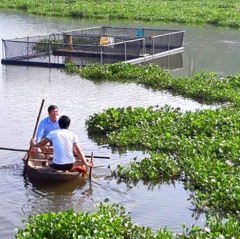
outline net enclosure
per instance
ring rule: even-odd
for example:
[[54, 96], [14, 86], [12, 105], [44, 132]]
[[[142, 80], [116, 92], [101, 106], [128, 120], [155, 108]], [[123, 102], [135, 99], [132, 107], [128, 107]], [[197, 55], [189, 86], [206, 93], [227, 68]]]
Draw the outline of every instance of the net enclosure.
[[150, 28], [139, 28], [104, 26], [85, 28], [59, 33], [11, 39], [2, 39], [3, 51], [2, 64], [25, 65], [56, 67], [64, 67], [66, 63], [70, 62], [78, 66], [90, 65], [97, 63], [106, 64], [120, 62], [128, 62], [134, 64], [178, 53], [184, 51], [183, 42], [185, 30], [171, 30]]

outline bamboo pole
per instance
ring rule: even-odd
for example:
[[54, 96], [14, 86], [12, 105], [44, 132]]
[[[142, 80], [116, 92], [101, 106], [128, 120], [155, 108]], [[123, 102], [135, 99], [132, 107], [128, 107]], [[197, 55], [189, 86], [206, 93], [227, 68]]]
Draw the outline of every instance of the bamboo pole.
[[[29, 152], [29, 150], [27, 149], [20, 149], [12, 148], [0, 147], [0, 150], [14, 151], [19, 152]], [[110, 159], [110, 157], [108, 156], [98, 156], [94, 155], [93, 158], [99, 158], [106, 159]], [[42, 152], [38, 151], [40, 152], [34, 152], [38, 154], [38, 153], [41, 154], [51, 154], [53, 153], [46, 152]], [[89, 158], [93, 157], [90, 155], [85, 155], [85, 157]], [[76, 155], [74, 154], [74, 156], [78, 156]]]
[[[89, 178], [91, 181], [92, 173], [92, 167], [90, 167], [89, 174]], [[91, 154], [91, 159], [90, 161], [92, 164], [93, 160], [93, 151]]]
[[[32, 139], [36, 138], [35, 137], [38, 126], [38, 125], [40, 118], [42, 110], [44, 103], [45, 100], [43, 99], [40, 107], [38, 115], [35, 126], [33, 133]], [[27, 165], [28, 163], [31, 151], [32, 148], [30, 144], [30, 146], [28, 152], [27, 158], [25, 162], [24, 169], [24, 173], [23, 173], [25, 177], [26, 173]]]

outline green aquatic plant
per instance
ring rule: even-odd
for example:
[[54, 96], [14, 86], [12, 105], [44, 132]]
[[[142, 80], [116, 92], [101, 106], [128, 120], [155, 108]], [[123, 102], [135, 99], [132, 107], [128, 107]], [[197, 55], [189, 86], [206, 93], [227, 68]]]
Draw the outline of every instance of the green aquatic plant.
[[[240, 209], [239, 198], [239, 188], [240, 182], [239, 173], [240, 167], [229, 167], [226, 161], [230, 159], [234, 164], [238, 162], [240, 157], [240, 138], [239, 134], [240, 116], [240, 112], [238, 108], [234, 107], [224, 107], [213, 110], [199, 110], [195, 112], [181, 112], [180, 110], [166, 106], [164, 107], [110, 108], [101, 113], [95, 114], [86, 121], [87, 128], [90, 135], [95, 133], [105, 135], [106, 143], [113, 147], [129, 147], [149, 152], [150, 156], [145, 157], [143, 160], [133, 160], [127, 165], [119, 165], [116, 172], [119, 177], [126, 181], [134, 181], [143, 180], [147, 182], [156, 181], [160, 182], [175, 179], [184, 181], [185, 188], [193, 192], [191, 197], [198, 211], [205, 207], [218, 212], [235, 214]], [[223, 194], [225, 190], [229, 191], [227, 195]]]
[[124, 0], [116, 1], [102, 1], [100, 2], [96, 0], [85, 1], [79, 0], [49, 0], [45, 1], [27, 0], [17, 0], [13, 1], [9, 0], [1, 0], [0, 8], [13, 8], [26, 10], [29, 14], [34, 14], [50, 16], [65, 16], [92, 19], [122, 19], [134, 21], [152, 22], [153, 24], [161, 22], [175, 22], [183, 24], [209, 24], [239, 28], [240, 24], [240, 17], [238, 13], [239, 5], [239, 1], [229, 0], [227, 3], [219, 0], [199, 1], [200, 0], [186, 1], [182, 0], [178, 1], [173, 1], [165, 0], [161, 1], [149, 0], [147, 3], [143, 0], [134, 0], [128, 1]]
[[183, 233], [175, 234], [166, 228], [159, 228], [155, 233], [148, 227], [143, 227], [133, 223], [129, 215], [124, 207], [116, 203], [112, 204], [109, 203], [108, 199], [105, 199], [104, 203], [100, 202], [97, 206], [97, 211], [92, 213], [86, 212], [74, 212], [71, 208], [65, 212], [54, 213], [54, 212], [45, 213], [41, 215], [29, 216], [28, 221], [24, 223], [25, 228], [17, 229], [15, 237], [17, 239], [39, 239], [37, 238], [72, 239], [113, 238], [126, 239], [124, 238], [141, 239], [192, 239], [197, 238], [206, 239], [227, 238], [231, 239], [235, 238], [239, 238], [240, 234], [239, 229], [240, 224], [238, 219], [230, 216], [227, 220], [221, 217], [213, 216], [212, 217], [208, 216], [202, 228], [192, 225], [191, 228], [187, 228], [183, 223]]
[[96, 83], [109, 82], [113, 82], [115, 81], [125, 83], [129, 82], [139, 84], [156, 91], [157, 90], [165, 90], [175, 95], [180, 95], [183, 97], [192, 99], [201, 103], [212, 104], [217, 104], [230, 103], [239, 104], [240, 100], [240, 86], [239, 84], [240, 74], [236, 74], [235, 76], [219, 77], [215, 74], [211, 72], [208, 74], [204, 71], [197, 73], [192, 77], [186, 77], [172, 78], [168, 71], [162, 69], [158, 66], [152, 64], [144, 65], [145, 66], [120, 63], [113, 64], [96, 64], [92, 66], [81, 67], [77, 67], [72, 64], [66, 64], [66, 72], [70, 74], [77, 74]]
[[117, 167], [117, 171], [118, 177], [122, 178], [126, 180], [130, 180], [137, 181], [141, 179], [145, 181], [155, 181], [159, 183], [159, 181], [167, 181], [172, 180], [179, 179], [181, 175], [181, 170], [175, 161], [167, 155], [165, 154], [154, 154], [152, 153], [149, 157], [145, 157], [142, 161], [137, 161], [137, 158], [135, 158], [131, 161], [127, 167], [126, 166], [118, 165]]
[[[145, 238], [156, 238], [154, 233], [149, 227], [142, 227], [132, 222], [124, 207], [118, 204], [108, 204], [107, 198], [104, 203], [97, 204], [98, 210], [92, 213], [84, 212], [75, 213], [71, 208], [65, 212], [54, 213], [52, 212], [34, 216], [30, 216], [26, 224], [24, 229], [18, 229], [15, 238], [18, 239], [35, 239], [39, 238], [70, 239], [76, 238], [80, 239], [101, 238], [117, 238], [121, 239], [128, 238], [136, 239]], [[164, 229], [159, 230], [159, 235], [163, 238], [172, 238], [173, 233]]]
[[214, 239], [219, 238], [219, 239], [223, 238], [234, 239], [239, 238], [240, 234], [238, 229], [239, 227], [239, 220], [236, 218], [230, 216], [227, 220], [221, 217], [215, 217], [207, 215], [206, 220], [206, 222], [203, 228], [201, 228], [197, 226], [192, 225], [192, 227], [191, 228], [187, 228], [184, 224], [182, 225], [183, 229], [183, 234], [181, 235], [177, 235], [176, 238], [179, 239], [195, 239], [199, 238], [204, 239]]

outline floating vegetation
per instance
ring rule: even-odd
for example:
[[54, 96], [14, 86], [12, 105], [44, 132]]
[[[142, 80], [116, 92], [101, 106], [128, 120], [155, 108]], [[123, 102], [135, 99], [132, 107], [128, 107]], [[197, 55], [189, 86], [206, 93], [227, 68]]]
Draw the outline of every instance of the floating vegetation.
[[160, 228], [157, 232], [153, 232], [151, 228], [138, 226], [137, 224], [133, 223], [127, 212], [126, 212], [124, 207], [117, 204], [109, 204], [106, 198], [104, 203], [99, 203], [97, 211], [92, 213], [84, 212], [75, 213], [71, 210], [66, 211], [68, 212], [51, 213], [34, 216], [30, 216], [28, 221], [25, 225], [25, 229], [18, 229], [15, 238], [18, 239], [35, 239], [40, 238], [69, 239], [76, 238], [81, 239], [104, 238], [115, 238], [122, 239], [126, 238], [137, 239], [176, 239], [199, 238], [206, 239], [227, 238], [231, 239], [240, 237], [239, 229], [240, 225], [239, 221], [235, 218], [231, 217], [223, 223], [221, 217], [209, 217], [203, 229], [193, 225], [191, 228], [187, 228], [183, 223], [183, 233], [179, 234], [175, 234], [165, 228]]
[[[151, 155], [139, 162], [135, 159], [127, 166], [119, 165], [117, 169], [118, 176], [126, 180], [136, 181], [141, 179], [145, 181], [178, 179], [185, 182], [185, 188], [193, 191], [192, 198], [199, 209], [206, 206], [218, 211], [230, 212], [234, 214], [240, 210], [240, 204], [238, 203], [240, 186], [239, 167], [231, 167], [225, 162], [230, 158], [233, 163], [238, 163], [240, 155], [240, 138], [239, 134], [240, 116], [240, 111], [236, 108], [228, 108], [224, 107], [216, 110], [203, 110], [195, 112], [189, 112], [183, 113], [178, 109], [174, 109], [168, 106], [160, 108], [158, 107], [149, 107], [145, 109], [140, 107], [134, 108], [130, 107], [117, 109], [111, 108], [99, 114], [95, 114], [86, 121], [87, 128], [89, 133], [94, 133], [105, 134], [107, 142], [110, 146], [117, 147], [135, 146], [143, 150], [147, 150]], [[227, 189], [227, 196], [225, 193]]]
[[217, 74], [211, 72], [207, 75], [203, 70], [200, 74], [196, 72], [193, 77], [186, 77], [172, 78], [168, 71], [161, 69], [158, 65], [149, 64], [144, 66], [127, 64], [123, 63], [109, 64], [101, 65], [103, 64], [96, 64], [92, 66], [78, 67], [70, 63], [66, 65], [66, 71], [70, 74], [77, 74], [96, 83], [109, 82], [115, 81], [124, 83], [129, 82], [133, 82], [155, 90], [166, 90], [176, 95], [180, 95], [186, 98], [189, 98], [201, 103], [209, 104], [232, 103], [239, 104], [240, 100], [240, 73], [234, 76], [222, 77], [218, 77]]
[[229, 159], [237, 166], [240, 156], [240, 140], [239, 131], [240, 123], [239, 98], [239, 88], [240, 84], [239, 75], [219, 79], [215, 74], [206, 75], [205, 73], [197, 74], [192, 78], [184, 78], [172, 79], [167, 72], [151, 65], [142, 67], [120, 63], [113, 65], [98, 65], [91, 67], [79, 68], [69, 65], [69, 72], [79, 74], [98, 83], [105, 81], [134, 82], [149, 86], [155, 90], [167, 90], [180, 93], [185, 89], [183, 96], [187, 95], [192, 98], [209, 102], [225, 102], [229, 104], [214, 110], [198, 110], [194, 112], [182, 112], [179, 108], [175, 109], [168, 106], [141, 108], [143, 107], [110, 108], [100, 113], [90, 116], [85, 125], [90, 135], [98, 134], [105, 136], [104, 143], [116, 148], [127, 147], [148, 151], [150, 155], [141, 161], [134, 160], [127, 166], [119, 165], [117, 169], [118, 176], [126, 181], [133, 181], [142, 180], [149, 181], [178, 179], [184, 181], [185, 187], [193, 192], [191, 197], [197, 208], [207, 207], [219, 212], [236, 214], [240, 209], [239, 196], [240, 187], [239, 166], [231, 167], [226, 163]]
[[[213, 110], [202, 110], [183, 112], [178, 108], [152, 106], [147, 108], [140, 107], [110, 108], [100, 113], [90, 116], [86, 123], [87, 130], [93, 140], [95, 134], [101, 138], [101, 142], [117, 148], [134, 148], [146, 151], [149, 155], [139, 162], [136, 158], [127, 165], [118, 165], [115, 174], [122, 181], [135, 184], [140, 180], [154, 185], [166, 181], [180, 180], [184, 182], [184, 187], [191, 192], [190, 198], [197, 212], [205, 212], [207, 216], [206, 224], [203, 229], [194, 225], [187, 229], [183, 223], [183, 233], [175, 235], [165, 228], [159, 229], [158, 233], [153, 233], [150, 228], [139, 227], [131, 222], [130, 218], [123, 213], [118, 213], [125, 208], [115, 205], [103, 206], [100, 211], [92, 214], [86, 213], [77, 214], [72, 212], [56, 214], [51, 213], [31, 218], [25, 229], [19, 229], [17, 238], [35, 238], [31, 233], [32, 231], [41, 238], [48, 232], [55, 238], [62, 238], [63, 228], [70, 233], [63, 238], [92, 238], [94, 232], [101, 238], [167, 238], [176, 239], [199, 238], [207, 239], [224, 238], [239, 238], [240, 182], [240, 169], [239, 165], [240, 151], [240, 131], [239, 88], [240, 84], [239, 75], [219, 78], [214, 74], [197, 74], [192, 78], [182, 78], [174, 79], [165, 71], [155, 66], [135, 66], [119, 63], [114, 65], [96, 65], [92, 67], [78, 68], [71, 64], [67, 65], [67, 72], [71, 74], [78, 74], [100, 84], [107, 81], [134, 82], [156, 90], [166, 90], [201, 101], [212, 102], [224, 102], [229, 104]], [[230, 167], [227, 162], [230, 160], [234, 166]], [[51, 225], [58, 225], [57, 230]], [[57, 219], [60, 214], [61, 220]], [[49, 224], [44, 222], [43, 217]], [[80, 228], [81, 232], [76, 229]]]
[[171, 1], [167, 0], [161, 1], [149, 0], [147, 3], [143, 0], [138, 0], [102, 1], [100, 2], [96, 0], [85, 1], [79, 0], [50, 0], [46, 1], [26, 0], [1, 0], [0, 8], [14, 8], [26, 10], [28, 13], [49, 16], [66, 16], [90, 19], [120, 19], [140, 21], [156, 23], [157, 22], [174, 22], [192, 24], [211, 24], [221, 26], [227, 26], [236, 28], [240, 28], [240, 22], [239, 9], [240, 5], [239, 1], [235, 1], [231, 0], [227, 1], [216, 0], [202, 1], [197, 0], [191, 1]]

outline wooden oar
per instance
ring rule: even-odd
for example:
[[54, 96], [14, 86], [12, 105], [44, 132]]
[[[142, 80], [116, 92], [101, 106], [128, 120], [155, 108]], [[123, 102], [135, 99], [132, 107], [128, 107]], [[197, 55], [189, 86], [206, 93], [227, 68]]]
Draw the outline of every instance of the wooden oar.
[[[40, 107], [38, 115], [35, 126], [33, 133], [32, 139], [34, 139], [36, 134], [37, 129], [41, 114], [44, 103], [45, 100], [43, 99]], [[28, 153], [27, 158], [25, 162], [24, 171], [24, 176], [26, 175], [26, 171], [28, 162], [30, 156], [31, 150], [32, 149], [31, 144], [28, 151]]]
[[[29, 152], [29, 150], [25, 149], [8, 148], [5, 147], [0, 147], [0, 150], [16, 151], [19, 152]], [[99, 158], [106, 159], [110, 159], [110, 157], [108, 156], [95, 156], [94, 154], [93, 158]], [[33, 153], [42, 154], [51, 154], [53, 153], [45, 152], [35, 152]], [[84, 155], [86, 156], [84, 157], [91, 158], [91, 155]], [[78, 156], [76, 155], [74, 154], [74, 156]]]
[[[89, 174], [89, 180], [91, 180], [92, 171], [92, 167], [90, 167]], [[92, 164], [93, 160], [93, 151], [91, 154], [91, 159], [90, 161]]]

